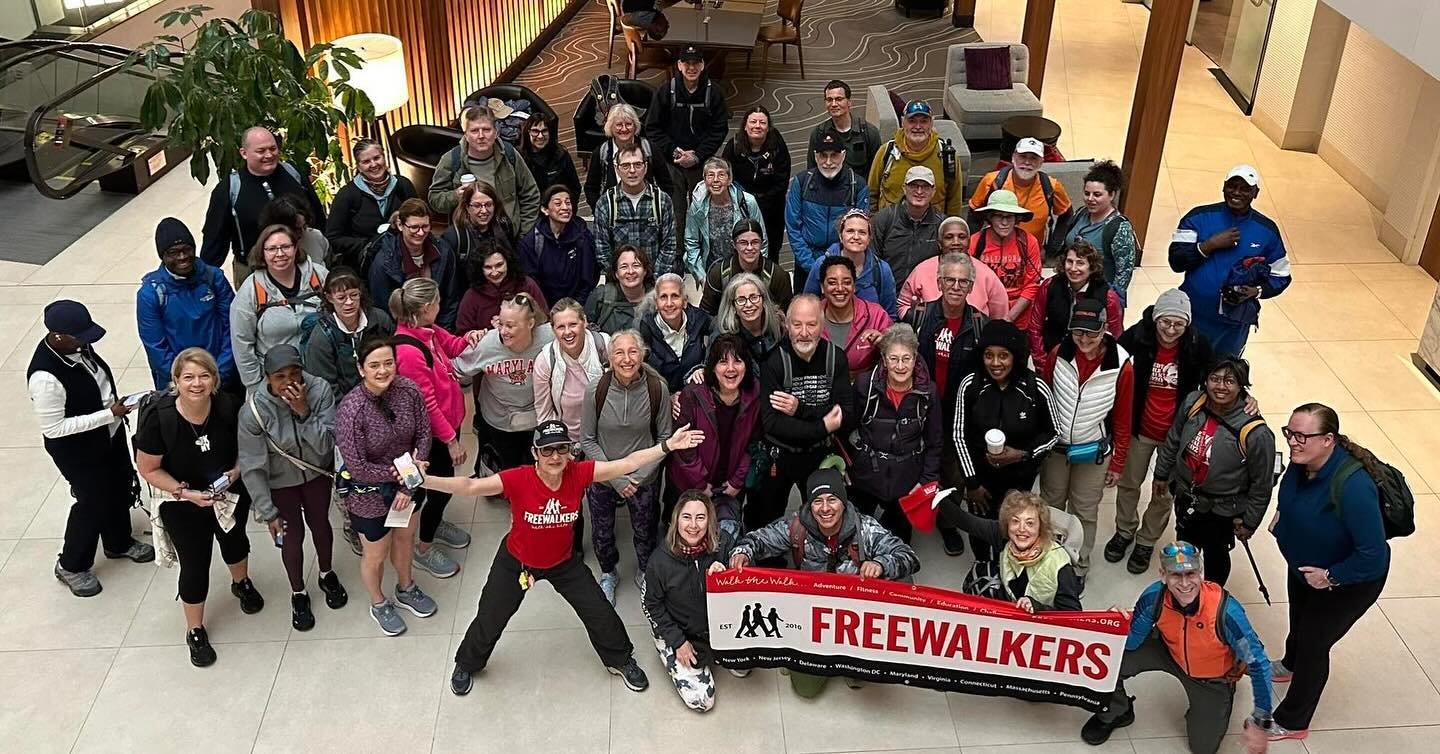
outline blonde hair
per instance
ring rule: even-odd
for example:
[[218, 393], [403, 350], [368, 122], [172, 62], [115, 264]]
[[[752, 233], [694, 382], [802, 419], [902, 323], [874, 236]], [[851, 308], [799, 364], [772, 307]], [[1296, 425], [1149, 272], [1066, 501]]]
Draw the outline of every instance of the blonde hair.
[[526, 310], [530, 315], [532, 333], [541, 325], [549, 322], [549, 318], [536, 299], [528, 293], [520, 292], [509, 298], [503, 300], [500, 305], [500, 309], [517, 308]]
[[1054, 534], [1048, 505], [1040, 495], [1027, 491], [1012, 490], [1003, 498], [997, 518], [1008, 541], [1010, 522], [1013, 518], [1027, 511], [1033, 511], [1038, 519], [1038, 531], [1037, 542], [1048, 545], [1054, 542]]
[[707, 531], [708, 551], [714, 553], [719, 545], [719, 533], [716, 509], [710, 496], [702, 490], [693, 489], [681, 493], [672, 511], [665, 537], [665, 545], [670, 552], [678, 554], [684, 543], [679, 531], [680, 516], [687, 503], [697, 501], [703, 503], [707, 517]]
[[167, 391], [173, 395], [178, 394], [178, 382], [185, 367], [194, 364], [210, 375], [212, 379], [212, 385], [211, 394], [217, 394], [220, 388], [220, 378], [217, 361], [208, 351], [200, 347], [190, 347], [180, 352], [173, 361], [170, 369], [171, 383]]
[[391, 315], [398, 322], [414, 325], [418, 320], [420, 312], [428, 305], [439, 302], [441, 298], [439, 287], [435, 281], [428, 278], [411, 278], [390, 294], [388, 305]]
[[[640, 130], [643, 125], [638, 113], [633, 106], [623, 102], [612, 105], [607, 112], [603, 128], [604, 135], [608, 138], [613, 138], [613, 131], [615, 123], [623, 119], [632, 121], [636, 126], [635, 140], [638, 144], [642, 136]], [[612, 158], [617, 156], [612, 154]]]

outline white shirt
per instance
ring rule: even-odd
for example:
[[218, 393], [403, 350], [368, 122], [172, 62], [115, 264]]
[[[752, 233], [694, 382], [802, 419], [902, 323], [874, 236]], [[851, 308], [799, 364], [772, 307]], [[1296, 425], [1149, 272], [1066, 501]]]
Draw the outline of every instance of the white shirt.
[[683, 313], [679, 329], [673, 329], [665, 322], [663, 317], [657, 313], [655, 319], [660, 332], [666, 343], [677, 356], [682, 355], [686, 342], [685, 316]]
[[55, 439], [85, 432], [109, 425], [112, 436], [123, 423], [123, 419], [114, 415], [109, 408], [114, 402], [114, 390], [104, 370], [97, 364], [74, 353], [61, 357], [83, 368], [96, 382], [100, 392], [104, 408], [91, 414], [69, 417], [65, 415], [66, 391], [59, 379], [49, 372], [37, 371], [28, 380], [29, 395], [44, 438]]
[[645, 197], [646, 190], [643, 185], [639, 192], [634, 194], [629, 193], [622, 184], [619, 188], [621, 195], [628, 199], [632, 205], [632, 210], [638, 213], [640, 201]]
[[332, 316], [340, 330], [347, 335], [354, 336], [365, 331], [368, 325], [367, 313], [362, 309], [359, 314], [356, 330], [347, 330], [337, 313]]

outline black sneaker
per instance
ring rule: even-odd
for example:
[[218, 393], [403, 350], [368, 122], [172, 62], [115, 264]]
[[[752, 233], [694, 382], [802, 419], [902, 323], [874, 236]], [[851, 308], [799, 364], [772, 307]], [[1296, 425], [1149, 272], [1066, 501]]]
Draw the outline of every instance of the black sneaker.
[[965, 551], [965, 538], [962, 532], [958, 529], [941, 527], [939, 530], [943, 543], [945, 552], [948, 556], [957, 557], [963, 555]]
[[292, 626], [299, 631], [307, 631], [313, 628], [315, 624], [315, 618], [311, 609], [309, 596], [305, 593], [292, 594], [291, 600], [292, 608]]
[[1128, 538], [1118, 532], [1106, 543], [1103, 553], [1105, 560], [1111, 563], [1117, 563], [1122, 559], [1133, 542], [1133, 538]]
[[1127, 712], [1109, 723], [1102, 721], [1099, 714], [1093, 715], [1084, 725], [1081, 732], [1082, 739], [1088, 744], [1097, 746], [1103, 744], [1108, 740], [1115, 729], [1126, 727], [1134, 723], [1135, 717], [1133, 703], [1134, 697], [1131, 697], [1131, 707]]
[[648, 678], [632, 656], [623, 668], [606, 668], [611, 674], [621, 676], [626, 686], [632, 691], [641, 692], [646, 690], [649, 685]]
[[473, 684], [472, 672], [463, 669], [457, 664], [452, 672], [450, 679], [450, 688], [453, 694], [457, 696], [465, 696], [471, 691]]
[[324, 594], [327, 607], [333, 610], [343, 608], [348, 603], [348, 594], [333, 571], [319, 579], [319, 586]]
[[1153, 546], [1146, 546], [1137, 544], [1134, 548], [1127, 563], [1127, 570], [1129, 573], [1139, 575], [1149, 570], [1154, 548]]
[[232, 594], [238, 598], [242, 612], [246, 614], [254, 614], [260, 612], [264, 606], [264, 599], [255, 588], [252, 581], [248, 577], [238, 582], [232, 582], [231, 587]]
[[217, 656], [209, 641], [206, 629], [202, 626], [191, 630], [185, 635], [190, 654], [190, 660], [195, 667], [208, 667], [216, 661]]

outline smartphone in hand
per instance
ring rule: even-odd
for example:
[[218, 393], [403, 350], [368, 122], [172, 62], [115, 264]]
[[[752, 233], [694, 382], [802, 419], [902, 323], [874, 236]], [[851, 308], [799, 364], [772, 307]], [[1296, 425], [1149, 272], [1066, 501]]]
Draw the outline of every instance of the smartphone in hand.
[[393, 461], [395, 469], [408, 490], [414, 490], [420, 488], [424, 480], [424, 476], [416, 464], [411, 454], [407, 452]]

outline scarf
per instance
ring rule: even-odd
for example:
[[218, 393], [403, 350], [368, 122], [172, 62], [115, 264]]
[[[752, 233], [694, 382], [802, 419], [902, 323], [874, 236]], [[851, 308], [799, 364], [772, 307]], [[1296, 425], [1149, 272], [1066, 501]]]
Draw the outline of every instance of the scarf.
[[399, 255], [401, 260], [402, 273], [407, 280], [420, 275], [430, 278], [434, 276], [433, 270], [436, 262], [439, 258], [439, 254], [431, 240], [427, 237], [423, 249], [423, 254], [420, 264], [416, 264], [412, 255], [402, 240], [399, 246]]
[[398, 183], [398, 179], [392, 174], [388, 175], [385, 185], [381, 193], [376, 193], [372, 185], [361, 174], [357, 174], [353, 182], [361, 192], [375, 199], [379, 208], [381, 217], [389, 217], [389, 201]]
[[[589, 384], [596, 384], [603, 371], [599, 346], [603, 344], [604, 335], [594, 331], [587, 330], [582, 333], [582, 350], [577, 360], [586, 374]], [[567, 367], [565, 354], [558, 338], [550, 343], [550, 365], [551, 375], [550, 386], [552, 403], [563, 416], [561, 397], [564, 386]]]
[[1050, 543], [1048, 547], [1038, 548], [1038, 553], [1023, 561], [1008, 543], [1002, 550], [1000, 559], [1001, 585], [1008, 594], [1011, 582], [1023, 572], [1028, 576], [1026, 595], [1011, 595], [1012, 600], [1022, 596], [1028, 596], [1034, 601], [1046, 606], [1053, 605], [1058, 586], [1058, 571], [1070, 562], [1069, 554], [1058, 543]]
[[711, 550], [711, 545], [708, 533], [699, 544], [693, 546], [688, 545], [682, 540], [677, 542], [677, 554], [693, 558]]

